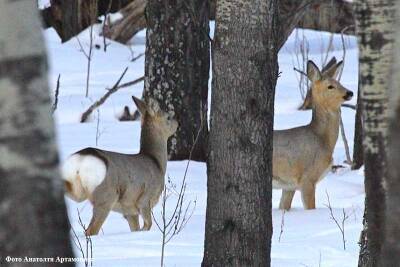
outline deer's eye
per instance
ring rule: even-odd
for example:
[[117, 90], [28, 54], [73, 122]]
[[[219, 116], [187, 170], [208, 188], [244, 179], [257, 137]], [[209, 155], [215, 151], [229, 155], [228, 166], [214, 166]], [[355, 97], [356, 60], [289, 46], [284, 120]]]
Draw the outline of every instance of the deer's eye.
[[333, 89], [336, 88], [332, 85], [329, 85], [328, 88], [329, 89]]

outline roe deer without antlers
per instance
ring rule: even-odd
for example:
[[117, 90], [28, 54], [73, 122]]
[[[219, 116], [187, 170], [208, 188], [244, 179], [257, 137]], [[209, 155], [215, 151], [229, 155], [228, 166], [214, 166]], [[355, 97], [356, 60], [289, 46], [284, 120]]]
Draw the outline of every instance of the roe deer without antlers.
[[273, 188], [282, 189], [282, 194], [279, 209], [290, 210], [292, 200], [296, 190], [301, 190], [303, 205], [305, 209], [315, 209], [315, 194], [316, 184], [325, 176], [326, 172], [330, 170], [333, 160], [332, 156], [338, 136], [340, 119], [340, 109], [342, 102], [352, 99], [353, 93], [341, 85], [336, 79], [343, 65], [342, 61], [336, 64], [336, 59], [333, 58], [324, 70], [320, 71], [312, 61], [308, 61], [307, 68], [307, 76], [311, 83], [311, 87], [307, 94], [304, 102], [300, 109], [312, 109], [312, 120], [308, 125], [285, 130], [274, 130], [273, 147]]
[[[93, 205], [93, 213], [91, 221], [86, 231], [86, 235], [97, 235], [110, 210], [122, 213], [128, 222], [131, 231], [149, 230], [152, 224], [151, 211], [158, 201], [164, 187], [164, 178], [167, 162], [167, 139], [174, 134], [178, 126], [177, 121], [173, 119], [165, 112], [161, 111], [157, 102], [151, 99], [146, 103], [134, 97], [134, 101], [142, 115], [140, 146], [140, 153], [131, 155], [91, 148], [86, 148], [71, 155], [66, 161], [62, 169], [67, 195], [74, 200], [80, 202], [88, 198]], [[138, 217], [139, 213], [143, 217], [144, 225], [140, 229]]]

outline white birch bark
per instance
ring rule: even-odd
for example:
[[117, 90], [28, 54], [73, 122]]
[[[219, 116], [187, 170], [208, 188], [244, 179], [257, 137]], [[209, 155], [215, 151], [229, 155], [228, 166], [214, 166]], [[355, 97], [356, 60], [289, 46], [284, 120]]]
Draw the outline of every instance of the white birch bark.
[[50, 114], [50, 101], [47, 80], [47, 66], [46, 57], [40, 22], [35, 1], [0, 1], [0, 222], [0, 249], [2, 256], [21, 257], [72, 257], [72, 251], [69, 239], [69, 227], [63, 195], [63, 189], [58, 170], [58, 157], [55, 141], [54, 124]]

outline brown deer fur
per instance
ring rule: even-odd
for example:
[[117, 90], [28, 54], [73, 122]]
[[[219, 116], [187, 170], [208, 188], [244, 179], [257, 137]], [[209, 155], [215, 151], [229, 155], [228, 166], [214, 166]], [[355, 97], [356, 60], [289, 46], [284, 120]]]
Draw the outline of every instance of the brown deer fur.
[[[94, 235], [98, 233], [110, 210], [122, 213], [128, 222], [131, 231], [149, 230], [152, 224], [151, 211], [158, 201], [164, 186], [164, 178], [167, 162], [167, 139], [176, 131], [178, 124], [175, 120], [170, 118], [167, 113], [160, 110], [157, 102], [151, 99], [147, 103], [132, 97], [142, 115], [142, 126], [140, 144], [140, 153], [131, 155], [91, 148], [87, 148], [73, 154], [68, 158], [63, 167], [63, 173], [67, 195], [78, 202], [87, 199], [93, 204], [93, 215], [90, 223], [86, 231], [86, 235]], [[140, 229], [138, 217], [139, 213], [143, 217], [144, 225]]]
[[353, 93], [342, 86], [336, 79], [337, 76], [342, 66], [342, 62], [335, 64], [321, 73], [316, 65], [310, 60], [307, 66], [307, 75], [311, 82], [311, 87], [301, 108], [303, 109], [312, 108], [312, 119], [310, 124], [303, 126], [285, 130], [280, 130], [274, 131], [273, 150], [273, 187], [282, 189], [282, 194], [279, 207], [281, 209], [289, 210], [296, 190], [301, 190], [303, 205], [305, 209], [315, 209], [315, 193], [316, 185], [324, 176], [326, 172], [330, 170], [332, 163], [332, 155], [338, 137], [340, 117], [340, 106], [345, 101], [351, 99]]

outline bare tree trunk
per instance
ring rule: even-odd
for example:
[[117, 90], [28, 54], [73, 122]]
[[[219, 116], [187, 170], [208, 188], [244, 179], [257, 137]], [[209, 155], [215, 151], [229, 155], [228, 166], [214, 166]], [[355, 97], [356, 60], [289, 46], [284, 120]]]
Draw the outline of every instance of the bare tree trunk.
[[[207, 123], [207, 106], [209, 67], [209, 39], [208, 0], [150, 0], [147, 5], [146, 14], [148, 27], [146, 37], [145, 83], [144, 94], [145, 98], [152, 97], [158, 100], [164, 110], [169, 110], [172, 115], [176, 116], [179, 123], [179, 127], [175, 135], [170, 138], [168, 143], [170, 160], [178, 160], [189, 159], [190, 153], [192, 160], [205, 161], [208, 130]], [[196, 144], [193, 143], [200, 130], [200, 134]]]
[[394, 0], [388, 1], [364, 0], [356, 3], [357, 34], [359, 38], [360, 58], [360, 92], [363, 114], [363, 125], [364, 129], [363, 136], [365, 171], [366, 211], [364, 232], [362, 236], [366, 237], [361, 240], [361, 250], [364, 254], [360, 253], [359, 266], [377, 266], [381, 251], [384, 234], [385, 194], [382, 184], [386, 175], [387, 115], [387, 107], [388, 99], [387, 95], [388, 81], [392, 55], [391, 51], [394, 40], [393, 24], [395, 16]]
[[[63, 195], [63, 184], [58, 172], [58, 156], [55, 141], [53, 121], [50, 116], [50, 101], [47, 80], [47, 65], [44, 44], [41, 34], [40, 22], [34, 1], [0, 1], [0, 152], [0, 249], [2, 256], [0, 261], [4, 261], [4, 256], [19, 257], [73, 257], [69, 236], [69, 227]], [[45, 263], [41, 266], [53, 266], [55, 263]], [[17, 265], [13, 263], [0, 262], [4, 264]], [[75, 265], [70, 262], [69, 266]]]
[[364, 154], [362, 141], [363, 139], [362, 115], [362, 107], [360, 93], [360, 89], [359, 87], [358, 93], [357, 104], [356, 108], [355, 123], [354, 141], [353, 152], [353, 160], [352, 169], [355, 170], [359, 169], [364, 163]]
[[[400, 170], [399, 166], [400, 158], [400, 64], [400, 53], [399, 20], [394, 26], [396, 30], [396, 42], [394, 52], [394, 56], [391, 81], [392, 81], [389, 93], [389, 98], [391, 102], [389, 104], [389, 118], [388, 141], [388, 163], [387, 190], [386, 227], [385, 241], [383, 246], [381, 258], [381, 266], [398, 266], [400, 262], [400, 204]], [[397, 15], [400, 14], [400, 5], [397, 1]]]
[[277, 1], [251, 0], [221, 0], [216, 3], [217, 7], [215, 40], [213, 44], [213, 83], [211, 109], [211, 125], [209, 146], [208, 171], [205, 247], [202, 266], [270, 266], [270, 255], [272, 228], [271, 208], [272, 186], [272, 146], [274, 93], [278, 71], [276, 39], [278, 9]]

